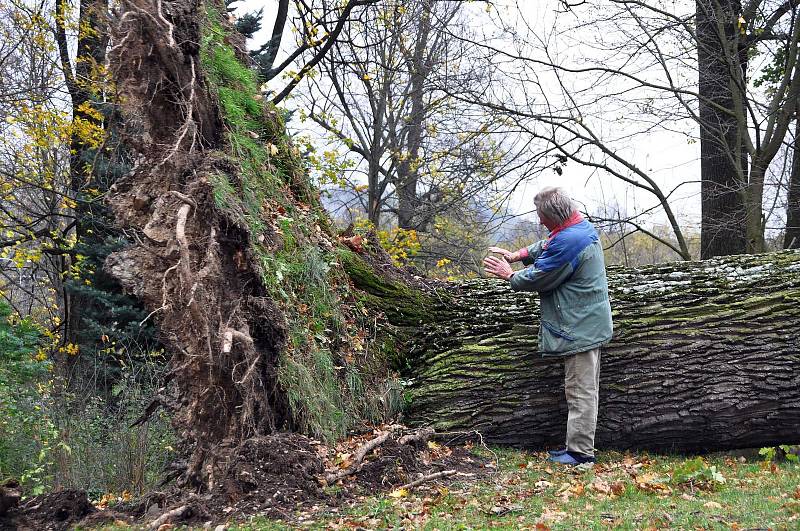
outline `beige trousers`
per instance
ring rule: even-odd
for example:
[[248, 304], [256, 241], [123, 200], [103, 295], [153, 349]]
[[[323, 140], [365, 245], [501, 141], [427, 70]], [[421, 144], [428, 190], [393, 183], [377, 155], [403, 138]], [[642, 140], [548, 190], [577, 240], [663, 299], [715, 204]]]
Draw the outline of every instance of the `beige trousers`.
[[599, 397], [600, 354], [600, 347], [585, 352], [565, 357], [565, 391], [568, 410], [566, 445], [568, 451], [575, 452], [588, 456], [594, 456], [594, 440], [596, 427]]

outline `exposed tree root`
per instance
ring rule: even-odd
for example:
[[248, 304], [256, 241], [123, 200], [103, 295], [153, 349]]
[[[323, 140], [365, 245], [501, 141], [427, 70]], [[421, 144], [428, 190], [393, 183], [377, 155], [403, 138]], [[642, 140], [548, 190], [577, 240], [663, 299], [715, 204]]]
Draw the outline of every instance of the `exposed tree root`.
[[156, 319], [164, 344], [174, 353], [169, 373], [181, 404], [172, 419], [189, 454], [181, 482], [202, 490], [216, 489], [216, 479], [225, 476], [230, 457], [247, 438], [266, 434], [287, 423], [287, 400], [279, 388], [276, 365], [287, 340], [282, 310], [264, 294], [261, 266], [248, 252], [248, 242], [255, 237], [215, 204], [211, 180], [212, 175], [225, 174], [236, 184], [236, 166], [219, 154], [225, 151], [222, 121], [214, 97], [208, 91], [200, 66], [199, 48], [203, 6], [198, 0], [123, 0], [119, 6], [108, 63], [120, 92], [121, 105], [126, 122], [125, 143], [138, 154], [132, 171], [116, 183], [108, 200], [119, 223], [139, 244], [110, 255], [105, 267], [125, 289], [144, 301], [151, 312], [145, 320]]
[[182, 517], [189, 509], [189, 505], [181, 505], [181, 506], [166, 512], [154, 520], [148, 525], [148, 529], [152, 531], [158, 530], [163, 524], [171, 523], [172, 520]]
[[435, 434], [435, 430], [431, 428], [422, 428], [412, 432], [414, 433], [407, 434], [399, 438], [398, 443], [406, 445], [416, 443], [422, 443], [426, 442]]

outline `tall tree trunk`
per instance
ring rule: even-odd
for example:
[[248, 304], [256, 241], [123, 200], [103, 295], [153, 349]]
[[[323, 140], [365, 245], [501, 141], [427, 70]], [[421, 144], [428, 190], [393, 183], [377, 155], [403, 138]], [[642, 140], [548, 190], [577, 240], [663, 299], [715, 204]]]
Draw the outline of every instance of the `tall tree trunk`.
[[[69, 48], [65, 27], [67, 16], [64, 12], [65, 2], [56, 1], [57, 41], [62, 67], [70, 97], [73, 116], [73, 126], [70, 141], [70, 193], [77, 202], [75, 231], [76, 241], [83, 242], [90, 232], [92, 214], [85, 196], [86, 189], [92, 187], [96, 180], [96, 170], [93, 164], [98, 151], [92, 144], [91, 131], [103, 129], [103, 118], [98, 116], [97, 99], [103, 99], [98, 77], [100, 70], [104, 66], [108, 41], [107, 19], [108, 15], [108, 0], [81, 0], [79, 5], [77, 50], [74, 67], [69, 60]], [[81, 325], [81, 312], [91, 302], [84, 294], [68, 289], [66, 293], [64, 308], [65, 315], [64, 342], [77, 343]], [[66, 261], [67, 268], [74, 265], [73, 261]]]
[[388, 81], [385, 77], [381, 82], [381, 88], [378, 92], [379, 96], [373, 104], [374, 113], [373, 120], [373, 125], [370, 144], [367, 174], [368, 174], [367, 209], [368, 218], [374, 227], [379, 228], [381, 215], [383, 211], [383, 204], [382, 199], [384, 194], [381, 171], [381, 160], [385, 153], [384, 134], [384, 125], [386, 121], [386, 111], [387, 99], [384, 94], [389, 90]]
[[746, 252], [745, 226], [746, 214], [744, 201], [746, 182], [743, 178], [747, 159], [742, 154], [740, 120], [734, 113], [734, 91], [743, 78], [727, 58], [740, 58], [740, 50], [733, 49], [738, 29], [736, 23], [742, 4], [737, 0], [696, 0], [696, 31], [698, 54], [701, 161], [701, 258]]
[[266, 49], [262, 58], [262, 62], [259, 66], [261, 76], [264, 81], [270, 80], [281, 72], [274, 69], [274, 64], [280, 49], [280, 47], [288, 14], [289, 0], [278, 0], [278, 7], [271, 37], [266, 45]]
[[[596, 442], [598, 448], [631, 448], [684, 451], [752, 447], [800, 441], [800, 252], [785, 252], [780, 254], [730, 257], [703, 262], [683, 262], [632, 269], [612, 268], [609, 278], [616, 331], [612, 343], [602, 350], [600, 402]], [[446, 302], [429, 309], [430, 320], [407, 361], [411, 399], [409, 418], [447, 432], [480, 431], [486, 441], [538, 449], [564, 443], [566, 417], [562, 359], [543, 359], [537, 354], [538, 304], [536, 295], [512, 292], [503, 281], [477, 280], [455, 287]]]
[[757, 253], [764, 252], [765, 248], [764, 229], [763, 201], [764, 181], [766, 172], [766, 168], [760, 164], [756, 163], [751, 165], [749, 176], [749, 180], [746, 197], [746, 221], [745, 225], [746, 237], [746, 253]]
[[411, 109], [405, 129], [406, 143], [397, 171], [398, 217], [398, 227], [405, 229], [425, 229], [419, 226], [419, 212], [420, 202], [418, 197], [419, 159], [426, 113], [424, 97], [425, 83], [430, 71], [429, 59], [426, 52], [431, 29], [431, 2], [424, 0], [421, 4], [421, 13], [414, 50], [409, 62], [411, 78], [411, 87], [409, 97], [411, 101]]
[[800, 248], [800, 113], [799, 111], [795, 123], [795, 134], [792, 167], [789, 179], [786, 212], [786, 226], [783, 245], [785, 249], [794, 248]]

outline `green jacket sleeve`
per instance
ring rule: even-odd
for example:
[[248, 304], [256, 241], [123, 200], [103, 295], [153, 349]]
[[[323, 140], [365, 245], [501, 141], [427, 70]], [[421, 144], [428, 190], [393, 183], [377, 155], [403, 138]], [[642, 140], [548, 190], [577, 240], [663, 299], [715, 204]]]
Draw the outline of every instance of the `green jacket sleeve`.
[[546, 292], [555, 289], [572, 275], [573, 269], [571, 263], [568, 262], [555, 269], [547, 271], [542, 271], [538, 269], [533, 265], [514, 273], [510, 280], [511, 287], [516, 291], [527, 291]]

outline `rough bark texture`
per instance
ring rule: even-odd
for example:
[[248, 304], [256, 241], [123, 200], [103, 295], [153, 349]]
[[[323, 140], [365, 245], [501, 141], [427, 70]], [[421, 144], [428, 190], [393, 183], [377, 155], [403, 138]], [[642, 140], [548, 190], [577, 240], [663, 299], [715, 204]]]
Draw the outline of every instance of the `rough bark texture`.
[[748, 159], [744, 156], [739, 119], [744, 119], [733, 114], [736, 85], [743, 77], [729, 58], [738, 57], [736, 20], [741, 10], [741, 2], [737, 0], [696, 0], [699, 89], [699, 115], [701, 154], [701, 193], [702, 199], [701, 258], [741, 253], [746, 251], [745, 227], [746, 213], [744, 200], [746, 181], [743, 177]]
[[[630, 448], [685, 451], [753, 447], [800, 441], [800, 252], [785, 252], [771, 255], [739, 256], [701, 262], [668, 264], [638, 269], [613, 269], [609, 277], [616, 331], [612, 343], [603, 350], [599, 415], [596, 443], [597, 448]], [[439, 431], [479, 431], [490, 442], [533, 448], [564, 444], [566, 411], [563, 389], [563, 362], [559, 359], [541, 359], [537, 352], [537, 295], [512, 292], [503, 281], [479, 280], [463, 284], [454, 291], [454, 299], [431, 310], [432, 319], [408, 362], [408, 377], [412, 380], [410, 417], [416, 422], [430, 424]]]

